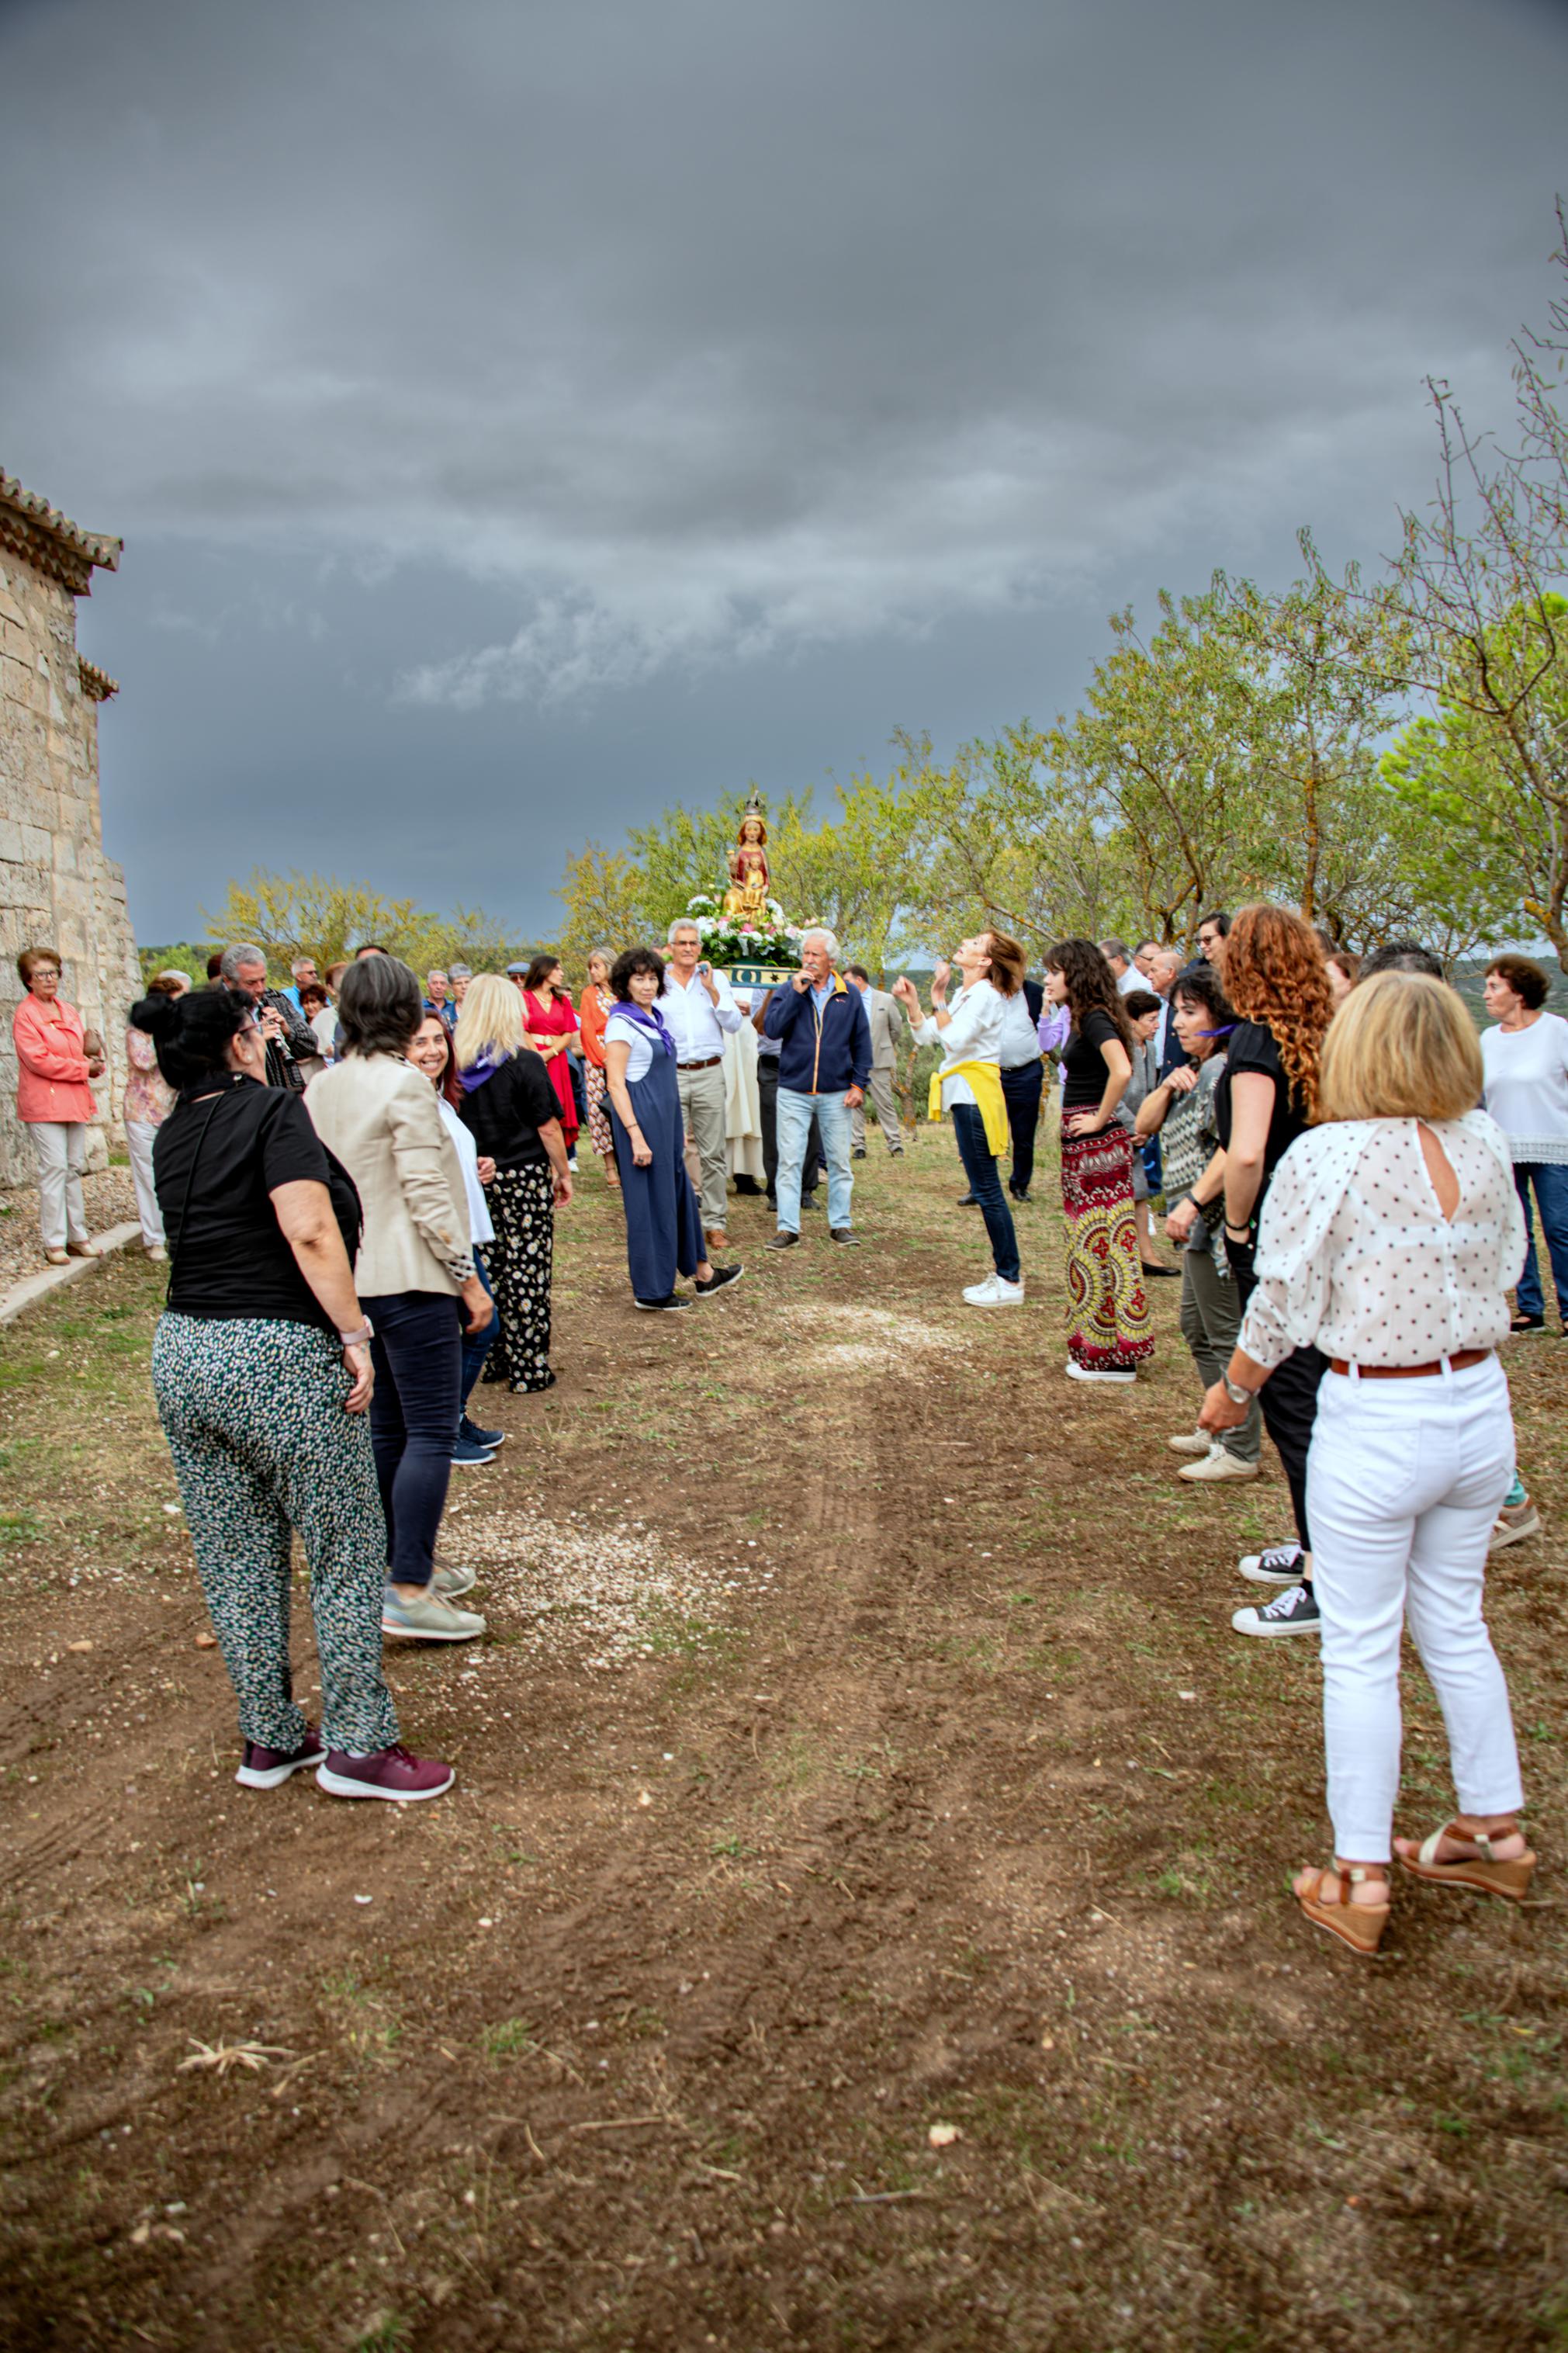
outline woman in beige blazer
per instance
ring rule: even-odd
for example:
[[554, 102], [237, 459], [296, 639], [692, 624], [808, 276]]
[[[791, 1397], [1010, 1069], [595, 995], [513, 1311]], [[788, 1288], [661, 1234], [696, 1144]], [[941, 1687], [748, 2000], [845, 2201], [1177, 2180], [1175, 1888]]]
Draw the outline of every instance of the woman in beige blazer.
[[489, 1321], [492, 1309], [473, 1264], [465, 1188], [456, 1149], [443, 1128], [429, 1083], [405, 1058], [423, 1015], [422, 991], [411, 969], [394, 958], [375, 955], [346, 967], [339, 994], [338, 1060], [310, 1084], [305, 1102], [321, 1139], [351, 1173], [362, 1198], [363, 1233], [355, 1269], [356, 1288], [372, 1326], [375, 1388], [372, 1402], [372, 1436], [387, 1535], [387, 1574], [382, 1630], [394, 1638], [458, 1641], [483, 1633], [484, 1617], [452, 1605], [475, 1582], [471, 1570], [434, 1568], [434, 1546], [445, 1505], [459, 1404], [462, 1333]]

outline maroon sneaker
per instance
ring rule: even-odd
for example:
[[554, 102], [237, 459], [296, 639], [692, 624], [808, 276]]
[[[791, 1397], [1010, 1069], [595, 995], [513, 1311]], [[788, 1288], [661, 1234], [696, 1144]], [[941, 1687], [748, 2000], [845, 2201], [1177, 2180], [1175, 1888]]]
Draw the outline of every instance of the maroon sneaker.
[[295, 1751], [289, 1753], [275, 1751], [249, 1741], [246, 1743], [243, 1761], [235, 1777], [237, 1783], [251, 1788], [270, 1788], [279, 1786], [304, 1767], [320, 1765], [327, 1753], [316, 1728], [307, 1725], [304, 1740]]
[[348, 1798], [367, 1798], [405, 1802], [437, 1797], [451, 1788], [456, 1777], [451, 1767], [440, 1760], [418, 1759], [399, 1743], [360, 1758], [331, 1749], [319, 1766], [316, 1776], [318, 1786], [330, 1793]]

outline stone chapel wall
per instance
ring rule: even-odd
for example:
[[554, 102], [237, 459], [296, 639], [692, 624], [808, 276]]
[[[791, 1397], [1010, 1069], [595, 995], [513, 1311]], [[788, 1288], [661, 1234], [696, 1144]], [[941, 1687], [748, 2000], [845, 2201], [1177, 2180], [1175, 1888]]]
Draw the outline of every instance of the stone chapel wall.
[[89, 1134], [89, 1166], [105, 1166], [107, 1134], [117, 1145], [125, 1073], [124, 1031], [127, 1008], [142, 991], [121, 869], [103, 853], [98, 766], [98, 713], [116, 685], [77, 653], [75, 600], [87, 590], [93, 567], [115, 568], [121, 543], [92, 538], [0, 472], [0, 1187], [34, 1182], [32, 1149], [15, 1109], [16, 1069], [10, 1018], [22, 992], [14, 960], [25, 945], [53, 944], [64, 959], [62, 992], [102, 1036], [110, 1057], [109, 1071], [93, 1088], [100, 1117]]

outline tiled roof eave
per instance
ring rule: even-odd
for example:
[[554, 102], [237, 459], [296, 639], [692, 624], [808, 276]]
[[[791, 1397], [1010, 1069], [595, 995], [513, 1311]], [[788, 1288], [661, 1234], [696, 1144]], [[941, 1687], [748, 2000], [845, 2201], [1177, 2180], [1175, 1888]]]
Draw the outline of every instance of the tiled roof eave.
[[79, 677], [83, 692], [96, 702], [105, 702], [119, 692], [119, 682], [98, 666], [79, 654], [78, 659]]
[[87, 533], [39, 495], [26, 491], [17, 480], [0, 469], [0, 548], [17, 555], [77, 595], [90, 594], [90, 576], [94, 568], [117, 570], [122, 548], [121, 540]]

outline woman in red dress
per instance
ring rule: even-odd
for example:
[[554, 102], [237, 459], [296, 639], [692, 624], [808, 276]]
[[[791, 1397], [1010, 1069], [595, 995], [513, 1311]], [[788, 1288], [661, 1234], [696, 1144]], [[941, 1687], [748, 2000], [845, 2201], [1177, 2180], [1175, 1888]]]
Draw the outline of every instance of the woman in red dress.
[[569, 1058], [569, 1046], [578, 1032], [579, 1021], [558, 959], [547, 955], [535, 955], [528, 968], [521, 989], [527, 1045], [543, 1056], [553, 1091], [560, 1104], [563, 1135], [569, 1159], [574, 1155], [579, 1124]]

